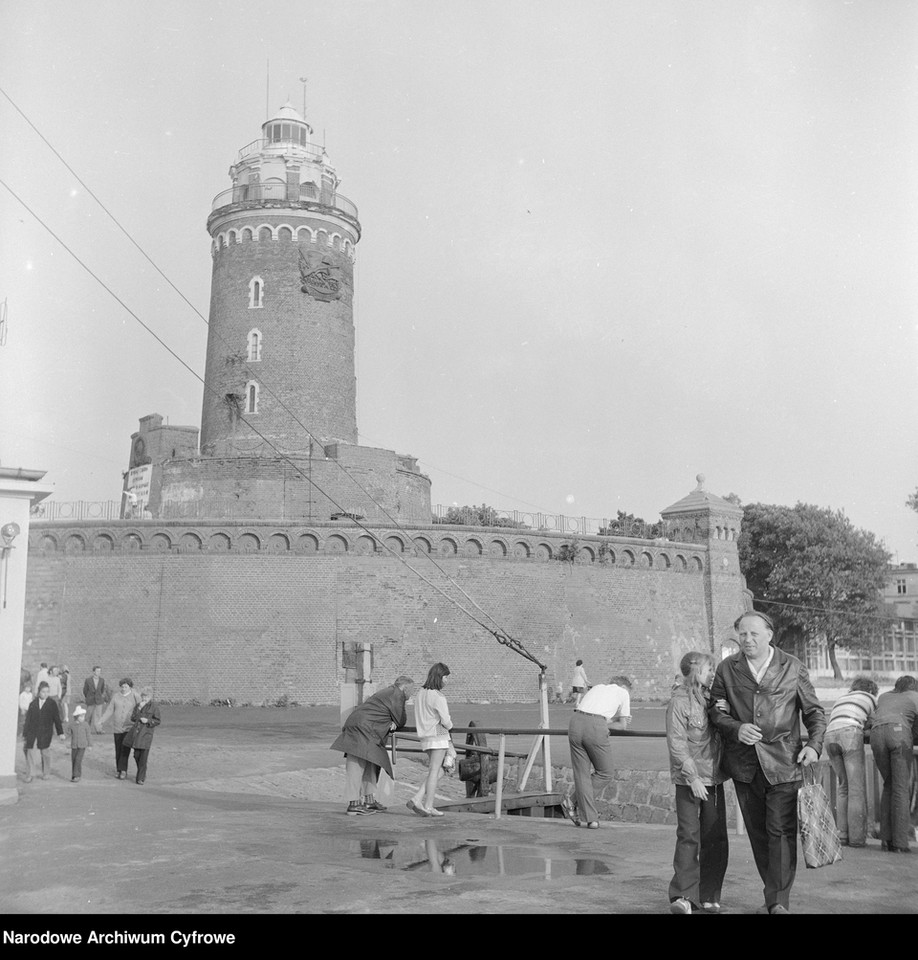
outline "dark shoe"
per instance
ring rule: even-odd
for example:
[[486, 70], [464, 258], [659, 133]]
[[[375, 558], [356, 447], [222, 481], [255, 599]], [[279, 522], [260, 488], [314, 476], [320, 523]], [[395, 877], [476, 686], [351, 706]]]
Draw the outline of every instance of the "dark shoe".
[[428, 816], [428, 814], [423, 808], [416, 804], [414, 800], [412, 799], [407, 801], [406, 806], [415, 814], [419, 816], [424, 817]]
[[356, 801], [351, 801], [346, 810], [346, 815], [351, 816], [359, 816], [375, 814], [377, 811], [369, 809], [364, 805]]
[[378, 802], [372, 794], [365, 797], [364, 804], [368, 809], [376, 811], [384, 811], [388, 809], [386, 806]]
[[911, 851], [909, 847], [898, 847], [886, 841], [881, 841], [881, 849], [883, 852], [900, 853], [910, 853]]

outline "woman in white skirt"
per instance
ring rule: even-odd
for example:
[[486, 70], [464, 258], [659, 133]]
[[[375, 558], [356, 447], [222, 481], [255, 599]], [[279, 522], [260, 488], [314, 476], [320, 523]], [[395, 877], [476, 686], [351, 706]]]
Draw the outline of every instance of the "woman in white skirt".
[[430, 668], [426, 681], [416, 695], [414, 710], [416, 727], [422, 749], [428, 754], [429, 766], [427, 778], [413, 798], [407, 802], [408, 809], [420, 816], [444, 816], [442, 812], [435, 809], [434, 804], [436, 786], [444, 771], [444, 760], [449, 755], [451, 764], [455, 763], [456, 752], [449, 732], [453, 725], [449, 712], [447, 702], [442, 690], [450, 671], [445, 664], [438, 662]]

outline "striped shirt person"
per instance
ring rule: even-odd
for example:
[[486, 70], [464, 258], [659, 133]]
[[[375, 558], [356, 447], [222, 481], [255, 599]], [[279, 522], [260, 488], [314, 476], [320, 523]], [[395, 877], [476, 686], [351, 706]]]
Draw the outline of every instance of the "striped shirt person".
[[875, 682], [866, 677], [856, 677], [852, 683], [850, 691], [837, 699], [831, 711], [823, 748], [832, 766], [838, 781], [836, 820], [842, 844], [855, 847], [866, 846], [867, 828], [866, 777], [864, 746], [864, 731], [870, 727], [876, 707], [878, 688]]

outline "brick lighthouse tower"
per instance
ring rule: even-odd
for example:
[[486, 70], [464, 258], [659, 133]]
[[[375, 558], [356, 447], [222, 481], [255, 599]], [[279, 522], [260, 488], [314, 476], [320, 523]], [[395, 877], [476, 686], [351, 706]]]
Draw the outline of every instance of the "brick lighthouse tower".
[[323, 147], [312, 142], [313, 129], [289, 102], [262, 125], [262, 137], [241, 148], [229, 171], [233, 186], [215, 196], [207, 222], [213, 260], [211, 298], [199, 453], [193, 428], [164, 426], [158, 413], [142, 418], [132, 441], [129, 476], [144, 476], [144, 509], [157, 518], [256, 518], [276, 520], [329, 520], [341, 514], [427, 523], [430, 519], [430, 479], [419, 472], [415, 458], [357, 444], [353, 304], [355, 249], [362, 233], [356, 205], [338, 192], [339, 179]]
[[312, 128], [289, 102], [262, 126], [262, 137], [242, 148], [230, 170], [233, 186], [216, 197], [206, 226], [213, 240], [213, 267], [210, 315], [200, 449], [204, 456], [268, 454], [271, 448], [236, 414], [243, 412], [247, 421], [284, 453], [309, 453], [309, 433], [325, 442], [357, 443], [353, 307], [353, 266], [360, 229], [356, 205], [336, 192], [339, 181], [323, 148], [311, 143]]

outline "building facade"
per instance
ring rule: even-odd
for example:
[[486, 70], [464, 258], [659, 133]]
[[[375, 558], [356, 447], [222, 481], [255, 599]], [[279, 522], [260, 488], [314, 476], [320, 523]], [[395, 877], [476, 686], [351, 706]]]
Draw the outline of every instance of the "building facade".
[[[874, 651], [864, 651], [839, 647], [835, 651], [839, 666], [846, 677], [861, 673], [877, 674], [890, 677], [905, 674], [918, 675], [918, 563], [899, 563], [890, 567], [888, 580], [882, 592], [883, 604], [882, 615], [887, 619], [882, 644]], [[824, 643], [817, 642], [809, 643], [807, 658], [811, 669], [818, 675], [832, 675], [832, 671]]]

